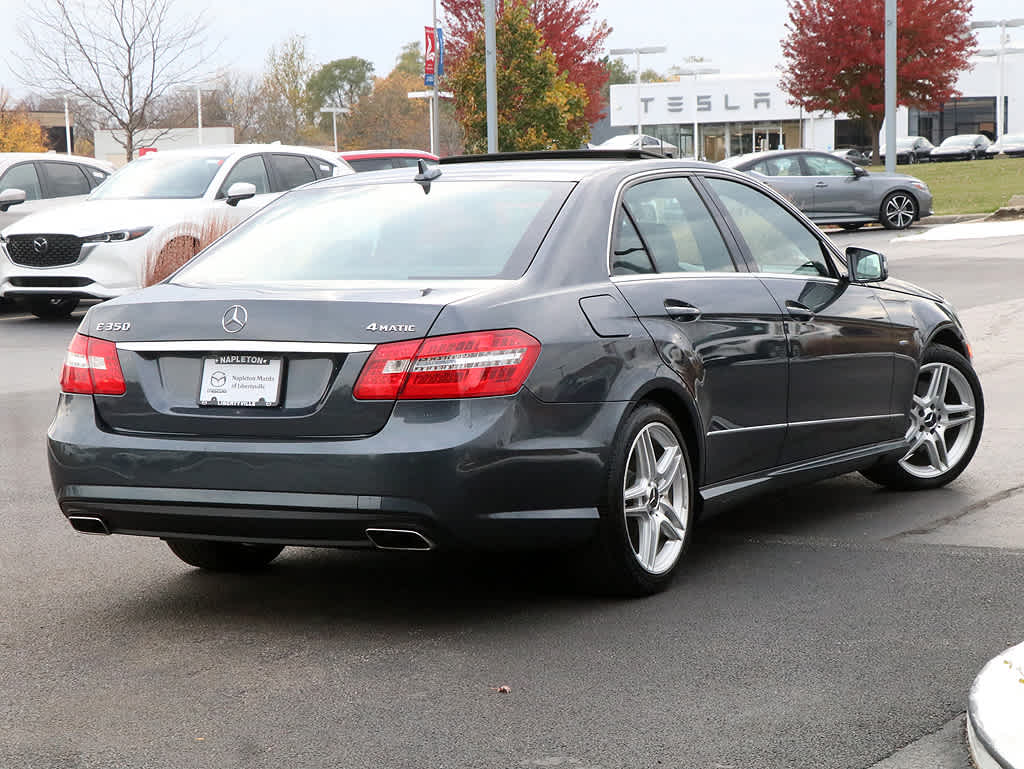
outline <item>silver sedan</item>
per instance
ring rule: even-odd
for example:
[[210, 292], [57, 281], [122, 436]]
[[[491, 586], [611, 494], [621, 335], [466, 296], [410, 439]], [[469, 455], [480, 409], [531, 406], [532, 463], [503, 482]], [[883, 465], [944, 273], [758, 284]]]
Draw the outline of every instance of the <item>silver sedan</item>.
[[787, 197], [815, 222], [821, 224], [838, 224], [847, 229], [855, 229], [867, 223], [878, 222], [888, 229], [905, 229], [915, 221], [932, 214], [933, 197], [925, 182], [910, 175], [875, 173], [828, 153], [808, 150], [779, 150], [735, 156], [722, 160], [720, 164], [755, 176]]

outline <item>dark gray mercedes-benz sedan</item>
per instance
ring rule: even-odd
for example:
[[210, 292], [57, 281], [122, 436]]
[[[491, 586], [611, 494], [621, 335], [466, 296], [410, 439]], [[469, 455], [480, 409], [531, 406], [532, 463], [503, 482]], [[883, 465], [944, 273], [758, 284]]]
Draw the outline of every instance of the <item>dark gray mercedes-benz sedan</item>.
[[161, 285], [90, 308], [68, 350], [57, 411], [49, 431], [49, 462], [59, 506], [78, 532], [162, 537], [180, 558], [201, 568], [242, 570], [266, 565], [287, 545], [396, 549], [528, 547], [572, 549], [606, 589], [639, 594], [663, 588], [678, 567], [700, 513], [756, 493], [857, 470], [892, 488], [925, 489], [949, 483], [969, 464], [982, 433], [983, 396], [955, 310], [938, 296], [889, 277], [883, 255], [854, 247], [842, 254], [807, 218], [761, 182], [721, 166], [590, 152], [447, 159], [437, 166], [323, 180], [286, 195], [209, 247]]

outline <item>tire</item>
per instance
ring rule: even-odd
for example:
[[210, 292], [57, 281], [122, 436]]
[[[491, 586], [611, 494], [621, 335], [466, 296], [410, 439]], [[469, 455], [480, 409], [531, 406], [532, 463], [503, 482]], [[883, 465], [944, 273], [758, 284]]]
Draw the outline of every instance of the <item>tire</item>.
[[879, 215], [879, 221], [886, 229], [901, 230], [910, 227], [917, 217], [917, 202], [912, 194], [904, 191], [897, 191], [889, 194], [885, 197], [881, 205]]
[[226, 572], [247, 572], [256, 570], [266, 566], [283, 551], [283, 546], [266, 544], [253, 544], [200, 540], [185, 540], [167, 539], [166, 543], [173, 553], [187, 564], [207, 570]]
[[30, 312], [37, 317], [43, 319], [61, 319], [69, 317], [79, 304], [80, 299], [76, 297], [49, 296], [31, 298], [29, 302]]
[[984, 420], [984, 401], [980, 382], [971, 364], [964, 356], [946, 346], [936, 345], [927, 349], [923, 357], [911, 406], [906, 436], [913, 446], [907, 454], [898, 459], [890, 459], [861, 472], [865, 477], [881, 485], [900, 490], [918, 490], [938, 488], [951, 482], [963, 472], [973, 457], [981, 437]]
[[[613, 443], [607, 481], [600, 512], [599, 534], [584, 555], [591, 584], [602, 592], [628, 596], [648, 595], [661, 591], [669, 584], [685, 554], [691, 538], [696, 498], [694, 478], [687, 444], [672, 417], [662, 407], [642, 402], [625, 421]], [[645, 465], [654, 468], [653, 473], [643, 469]], [[656, 467], [666, 465], [659, 474]], [[648, 474], [646, 485], [642, 474]]]
[[916, 153], [911, 152], [908, 157], [908, 164], [913, 165], [919, 163]]
[[857, 222], [855, 223], [844, 223], [840, 224], [841, 228], [847, 231], [855, 231], [861, 228], [865, 224], [861, 222]]

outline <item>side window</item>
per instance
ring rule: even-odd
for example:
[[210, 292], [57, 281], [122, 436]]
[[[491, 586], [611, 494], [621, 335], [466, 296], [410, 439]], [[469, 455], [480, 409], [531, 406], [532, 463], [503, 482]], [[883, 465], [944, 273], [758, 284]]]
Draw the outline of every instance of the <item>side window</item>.
[[281, 188], [275, 191], [286, 191], [315, 180], [315, 176], [312, 168], [304, 156], [299, 155], [273, 154], [269, 156], [271, 165], [277, 177], [277, 184]]
[[711, 215], [688, 178], [676, 177], [643, 182], [628, 189], [623, 197], [624, 204], [634, 221], [658, 273], [665, 273], [704, 271], [736, 271], [727, 247]]
[[612, 275], [629, 275], [653, 273], [654, 269], [643, 243], [624, 206], [620, 206], [618, 214], [615, 242], [613, 249]]
[[49, 196], [55, 198], [79, 195], [86, 195], [92, 190], [85, 173], [78, 165], [67, 163], [44, 161], [42, 165], [47, 179]]
[[806, 155], [805, 160], [808, 167], [809, 175], [816, 176], [852, 176], [854, 172], [851, 166], [836, 158], [814, 155]]
[[307, 157], [308, 162], [312, 165], [315, 175], [317, 179], [326, 178], [333, 176], [334, 168], [331, 164], [321, 158], [311, 157]]
[[708, 178], [707, 182], [718, 196], [742, 235], [759, 270], [767, 273], [833, 276], [821, 241], [793, 215], [767, 195], [742, 183], [719, 178]]
[[100, 169], [91, 167], [82, 168], [88, 178], [92, 189], [98, 186], [109, 177], [109, 173]]
[[11, 188], [21, 189], [25, 191], [27, 201], [41, 199], [42, 195], [39, 180], [34, 166], [31, 162], [15, 165], [0, 177], [0, 191]]
[[768, 159], [766, 162], [767, 168], [767, 175], [772, 176], [802, 176], [803, 172], [800, 165], [799, 157], [790, 155]]
[[225, 179], [216, 197], [221, 198], [225, 197], [228, 189], [234, 184], [240, 182], [253, 184], [256, 188], [256, 194], [265, 194], [270, 192], [270, 185], [264, 161], [262, 155], [253, 155], [244, 158], [237, 162]]

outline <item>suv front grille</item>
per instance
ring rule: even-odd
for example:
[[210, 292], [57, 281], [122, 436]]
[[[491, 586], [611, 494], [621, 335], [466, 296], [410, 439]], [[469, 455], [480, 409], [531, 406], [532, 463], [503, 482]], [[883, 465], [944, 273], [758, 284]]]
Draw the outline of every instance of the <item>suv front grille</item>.
[[31, 267], [53, 267], [72, 264], [79, 259], [82, 246], [82, 239], [76, 236], [57, 234], [44, 234], [40, 235], [12, 235], [7, 237], [7, 250], [13, 262], [19, 265]]

